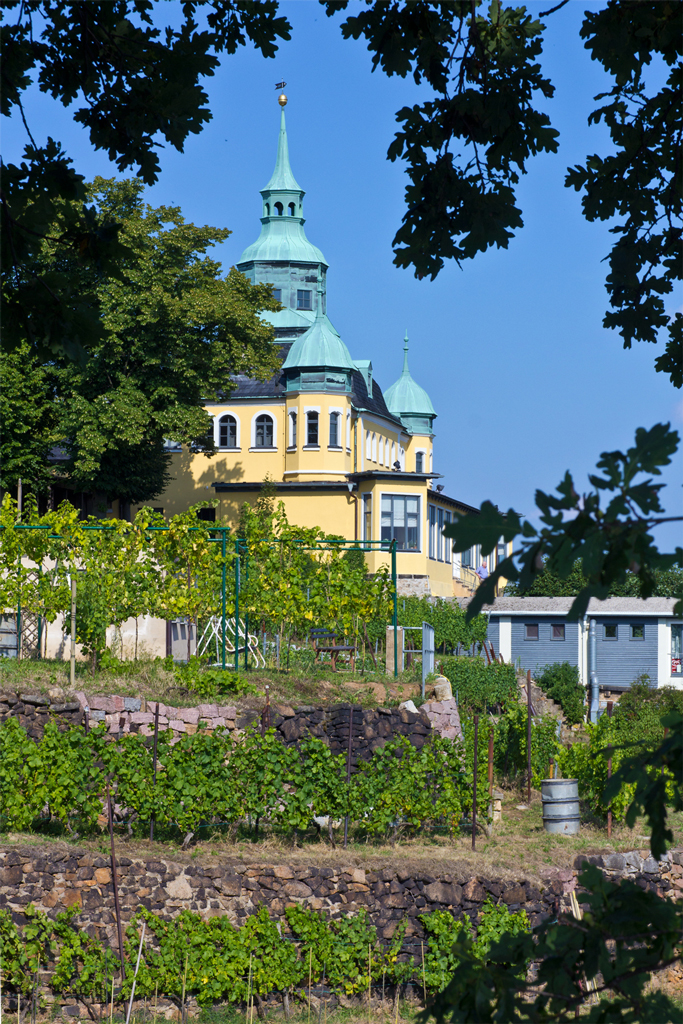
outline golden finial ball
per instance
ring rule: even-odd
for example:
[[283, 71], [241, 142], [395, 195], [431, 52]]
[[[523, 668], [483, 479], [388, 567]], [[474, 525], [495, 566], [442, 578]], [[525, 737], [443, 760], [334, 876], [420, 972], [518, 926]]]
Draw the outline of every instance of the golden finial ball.
[[280, 106], [284, 108], [287, 104], [288, 100], [287, 96], [283, 93], [281, 93], [278, 98], [278, 102]]

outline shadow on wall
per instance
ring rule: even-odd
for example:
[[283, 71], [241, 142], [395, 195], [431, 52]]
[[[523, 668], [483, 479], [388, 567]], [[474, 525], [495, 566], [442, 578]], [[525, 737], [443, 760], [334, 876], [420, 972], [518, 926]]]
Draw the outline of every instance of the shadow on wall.
[[[185, 511], [189, 506], [199, 501], [212, 499], [217, 496], [212, 485], [217, 481], [234, 483], [246, 479], [242, 461], [234, 461], [230, 453], [223, 452], [210, 456], [190, 452], [189, 448], [183, 448], [180, 452], [174, 453], [170, 468], [171, 480], [165, 493], [156, 501], [163, 502], [164, 514], [168, 516]], [[148, 502], [151, 506], [157, 502]]]

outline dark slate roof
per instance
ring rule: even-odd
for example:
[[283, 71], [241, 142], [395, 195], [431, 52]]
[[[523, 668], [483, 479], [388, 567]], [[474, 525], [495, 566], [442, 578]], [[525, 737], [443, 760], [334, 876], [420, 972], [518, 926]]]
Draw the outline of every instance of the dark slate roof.
[[382, 391], [377, 383], [373, 378], [372, 385], [372, 395], [368, 395], [365, 379], [360, 371], [354, 370], [352, 374], [352, 403], [359, 408], [386, 418], [402, 429], [402, 422], [388, 410]]
[[[230, 393], [228, 400], [279, 397], [285, 394], [285, 385], [284, 376], [279, 369], [274, 376], [266, 381], [259, 381], [243, 375], [236, 375], [230, 378], [236, 385], [235, 389]], [[280, 344], [279, 353], [280, 358], [284, 362], [293, 342]]]
[[[383, 417], [402, 429], [402, 422], [388, 410], [382, 391], [376, 381], [372, 380], [372, 395], [368, 395], [364, 376], [359, 370], [352, 370], [352, 402], [355, 407]], [[269, 381], [258, 381], [243, 375], [236, 375], [230, 379], [237, 385], [228, 397], [229, 401], [242, 399], [269, 398], [279, 397], [285, 395], [285, 381], [283, 372], [278, 371]], [[280, 358], [284, 362], [293, 343], [288, 342], [280, 345], [279, 352]]]

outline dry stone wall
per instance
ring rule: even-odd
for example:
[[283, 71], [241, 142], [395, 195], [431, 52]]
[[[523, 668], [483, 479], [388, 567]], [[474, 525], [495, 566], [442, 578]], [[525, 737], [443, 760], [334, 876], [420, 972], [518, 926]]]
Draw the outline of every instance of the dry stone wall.
[[[521, 876], [512, 880], [453, 872], [432, 873], [412, 866], [368, 870], [354, 865], [334, 867], [247, 864], [228, 860], [209, 866], [184, 864], [160, 858], [146, 860], [122, 856], [118, 858], [119, 890], [123, 922], [129, 921], [140, 905], [167, 919], [187, 909], [206, 917], [225, 915], [237, 926], [262, 906], [285, 926], [284, 911], [289, 904], [298, 903], [337, 918], [366, 909], [381, 938], [390, 939], [402, 918], [408, 917], [404, 951], [418, 953], [425, 936], [419, 916], [438, 909], [449, 910], [457, 917], [467, 915], [475, 925], [487, 898], [507, 904], [511, 910], [525, 909], [533, 926], [559, 909], [569, 910], [569, 893], [576, 888], [578, 872], [585, 861], [595, 863], [611, 878], [633, 877], [637, 883], [666, 897], [683, 896], [683, 850], [674, 850], [657, 863], [646, 850], [600, 857], [578, 857], [572, 869], [553, 869], [537, 881]], [[68, 848], [0, 847], [0, 907], [8, 909], [18, 925], [25, 922], [24, 910], [30, 902], [53, 917], [65, 908], [77, 908], [76, 924], [114, 946], [116, 939], [111, 858]]]
[[[432, 730], [451, 739], [460, 735], [460, 724], [455, 700], [425, 704], [417, 713], [397, 708], [363, 709], [360, 705], [340, 704], [329, 707], [272, 705], [267, 710], [241, 709], [236, 706], [208, 702], [192, 707], [179, 707], [158, 702], [159, 729], [173, 731], [175, 737], [194, 733], [201, 727], [211, 731], [223, 727], [238, 735], [254, 723], [263, 721], [277, 730], [285, 744], [291, 745], [307, 735], [317, 736], [326, 742], [334, 754], [348, 751], [350, 730], [352, 745], [352, 765], [367, 759], [389, 740], [402, 735], [417, 749], [422, 748]], [[153, 732], [157, 702], [117, 695], [89, 695], [79, 690], [70, 699], [52, 698], [49, 694], [20, 692], [0, 693], [0, 722], [14, 716], [32, 738], [39, 739], [48, 720], [54, 717], [63, 731], [71, 726], [104, 722], [110, 735], [116, 736], [134, 732], [150, 736]]]

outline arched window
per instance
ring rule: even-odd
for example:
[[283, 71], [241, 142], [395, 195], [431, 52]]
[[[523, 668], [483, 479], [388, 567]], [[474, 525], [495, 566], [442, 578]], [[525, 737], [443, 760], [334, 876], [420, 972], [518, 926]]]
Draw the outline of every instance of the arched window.
[[307, 445], [316, 446], [319, 444], [319, 414], [316, 412], [309, 412], [307, 414], [307, 434], [306, 443]]
[[372, 451], [371, 446], [371, 434], [368, 430], [366, 433], [366, 459], [371, 461], [371, 455]]
[[378, 446], [378, 463], [383, 466], [384, 463], [384, 438], [380, 435]]
[[347, 412], [346, 419], [346, 446], [349, 450], [351, 446], [351, 416], [350, 412]]
[[332, 412], [330, 415], [329, 440], [329, 447], [339, 447], [339, 412]]
[[295, 216], [296, 212], [296, 207], [294, 202], [291, 202], [288, 206], [288, 211], [290, 216]]
[[219, 421], [219, 447], [224, 448], [237, 448], [237, 421], [235, 417], [231, 415], [223, 415]]
[[274, 205], [275, 214], [278, 216], [282, 216], [283, 214], [283, 204], [280, 202], [276, 202]]
[[273, 419], [267, 414], [261, 414], [256, 418], [255, 425], [255, 447], [273, 447]]
[[289, 441], [290, 447], [295, 448], [297, 445], [297, 413], [294, 411], [290, 411], [289, 415], [290, 427], [290, 436]]
[[267, 203], [265, 205], [265, 214], [266, 216], [270, 216], [270, 205], [271, 204]]
[[423, 464], [424, 456], [423, 452], [416, 452], [416, 473], [423, 473]]
[[376, 435], [377, 434], [373, 433], [372, 438], [372, 461], [377, 462], [377, 440]]

